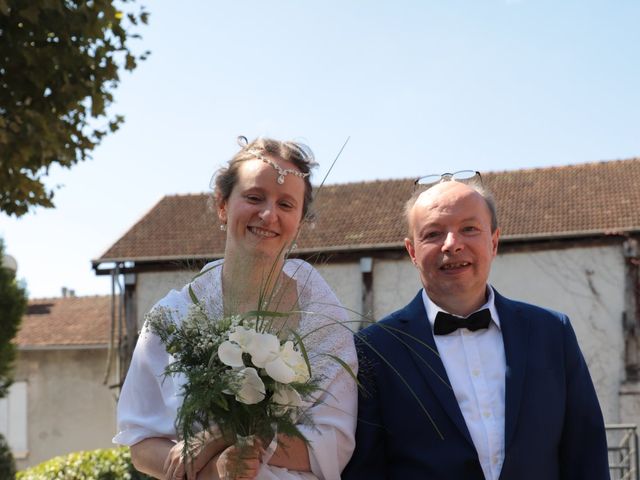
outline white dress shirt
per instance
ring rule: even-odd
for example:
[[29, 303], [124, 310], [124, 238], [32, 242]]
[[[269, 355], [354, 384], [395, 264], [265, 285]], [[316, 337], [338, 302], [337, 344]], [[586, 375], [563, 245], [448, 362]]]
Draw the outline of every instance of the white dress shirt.
[[[492, 288], [488, 286], [488, 300], [479, 310], [486, 308], [490, 310], [492, 321], [487, 329], [483, 329], [472, 332], [464, 328], [459, 329], [447, 335], [434, 335], [434, 340], [476, 450], [486, 480], [498, 480], [504, 459], [505, 398], [505, 378], [506, 362], [499, 318], [494, 303], [494, 293]], [[431, 301], [423, 288], [422, 296], [432, 332], [436, 315], [440, 311], [444, 311]]]

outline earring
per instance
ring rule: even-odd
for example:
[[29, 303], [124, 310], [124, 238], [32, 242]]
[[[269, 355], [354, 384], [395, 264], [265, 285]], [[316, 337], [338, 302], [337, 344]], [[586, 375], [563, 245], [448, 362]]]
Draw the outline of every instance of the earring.
[[227, 229], [227, 225], [225, 223], [221, 223], [219, 227], [221, 231], [225, 232]]
[[292, 251], [296, 249], [297, 249], [297, 243], [293, 243], [291, 246], [290, 250]]

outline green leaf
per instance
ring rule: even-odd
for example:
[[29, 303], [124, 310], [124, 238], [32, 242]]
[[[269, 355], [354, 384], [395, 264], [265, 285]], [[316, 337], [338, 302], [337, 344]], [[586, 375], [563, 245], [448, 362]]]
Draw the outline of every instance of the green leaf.
[[349, 365], [343, 360], [337, 356], [330, 354], [326, 353], [322, 355], [330, 358], [340, 365], [352, 378], [356, 384], [360, 387], [362, 386], [358, 380], [357, 376]]
[[192, 281], [207, 273], [212, 270], [216, 268], [220, 268], [221, 267], [220, 263], [219, 265], [215, 265], [208, 268], [200, 272], [194, 276], [192, 277]]
[[247, 319], [257, 317], [289, 317], [291, 314], [291, 312], [283, 312], [264, 310], [253, 310], [242, 314], [242, 319]]
[[137, 66], [135, 58], [133, 55], [126, 55], [125, 64], [125, 69], [130, 71], [134, 69]]
[[221, 408], [226, 411], [229, 411], [229, 405], [227, 399], [223, 396], [225, 395], [216, 395], [213, 400], [215, 404]]
[[36, 24], [38, 23], [39, 15], [40, 8], [35, 5], [30, 6], [30, 7], [23, 9], [18, 12], [18, 15], [30, 21], [31, 23]]
[[[17, 332], [27, 305], [27, 300], [25, 292], [19, 285], [16, 280], [13, 272], [5, 268], [0, 267], [0, 311], [2, 313], [0, 317], [0, 398], [2, 398], [8, 393], [8, 389], [12, 383], [13, 379], [13, 363], [16, 353], [16, 348], [12, 341]], [[0, 263], [4, 255], [4, 247], [2, 239], [0, 239]]]
[[[10, 73], [2, 77], [3, 87], [0, 91], [0, 110], [4, 124], [0, 131], [0, 211], [20, 217], [34, 207], [52, 207], [54, 187], [47, 186], [45, 179], [51, 166], [68, 167], [90, 158], [93, 149], [122, 122], [122, 118], [108, 111], [120, 81], [119, 72], [123, 69], [133, 70], [148, 53], [138, 54], [130, 49], [129, 42], [143, 24], [144, 9], [135, 7], [136, 0], [118, 1], [118, 6], [128, 10], [117, 18], [113, 0], [97, 0], [93, 2], [64, 2], [56, 0], [21, 1], [17, 0], [0, 0], [1, 37], [0, 58], [12, 66]], [[89, 124], [108, 124], [109, 128], [96, 129]], [[89, 121], [89, 117], [93, 117], [100, 122]]]
[[199, 304], [199, 301], [192, 288], [191, 284], [189, 284], [188, 291], [191, 299], [194, 304]]
[[8, 16], [9, 15], [11, 10], [6, 0], [0, 0], [0, 13], [6, 16]]

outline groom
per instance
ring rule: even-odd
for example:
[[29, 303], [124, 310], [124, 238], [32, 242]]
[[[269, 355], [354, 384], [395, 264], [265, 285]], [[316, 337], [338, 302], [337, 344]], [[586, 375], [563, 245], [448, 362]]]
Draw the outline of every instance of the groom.
[[591, 378], [568, 318], [563, 314], [505, 298], [487, 284], [491, 264], [497, 252], [499, 234], [493, 201], [480, 187], [454, 181], [442, 181], [411, 200], [406, 209], [410, 238], [405, 239], [406, 248], [420, 275], [423, 288], [410, 304], [358, 334], [361, 389], [355, 452], [342, 477], [347, 480], [374, 479], [413, 480], [609, 480], [606, 438], [603, 419]]

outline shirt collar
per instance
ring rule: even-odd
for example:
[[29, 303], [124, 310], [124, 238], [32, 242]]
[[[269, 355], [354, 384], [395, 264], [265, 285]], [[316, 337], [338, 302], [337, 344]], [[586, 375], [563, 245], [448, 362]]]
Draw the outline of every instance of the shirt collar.
[[[441, 311], [446, 313], [450, 313], [436, 305], [428, 296], [424, 287], [422, 290], [422, 297], [427, 315], [432, 331], [434, 326], [435, 318], [438, 312]], [[487, 285], [488, 297], [486, 303], [476, 310], [477, 311], [487, 308], [489, 309], [493, 323], [500, 329], [500, 320], [495, 305], [495, 296], [493, 288], [489, 285]]]

